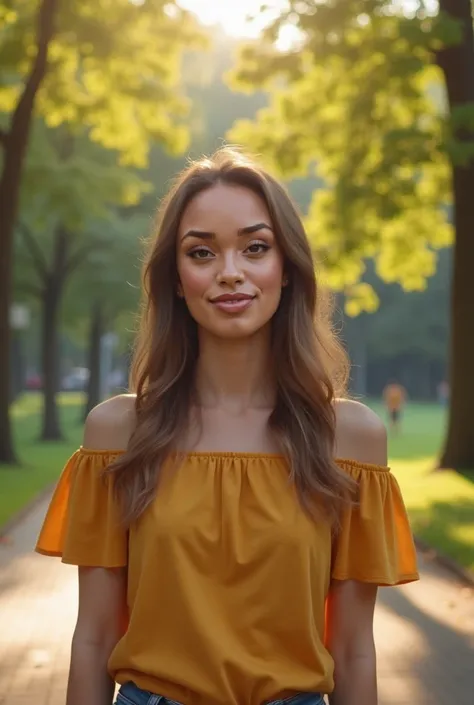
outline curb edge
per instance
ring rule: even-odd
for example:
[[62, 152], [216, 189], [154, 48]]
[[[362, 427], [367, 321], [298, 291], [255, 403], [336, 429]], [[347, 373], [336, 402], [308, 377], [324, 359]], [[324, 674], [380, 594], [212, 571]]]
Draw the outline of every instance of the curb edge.
[[415, 535], [414, 540], [417, 549], [423, 554], [427, 556], [452, 573], [469, 587], [474, 587], [474, 573], [469, 570], [464, 568], [453, 559], [440, 552]]

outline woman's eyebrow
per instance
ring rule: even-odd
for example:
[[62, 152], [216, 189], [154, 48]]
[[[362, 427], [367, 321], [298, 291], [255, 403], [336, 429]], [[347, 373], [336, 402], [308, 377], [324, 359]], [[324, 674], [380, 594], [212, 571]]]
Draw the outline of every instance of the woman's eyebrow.
[[202, 239], [207, 240], [215, 238], [215, 233], [211, 232], [194, 229], [190, 229], [183, 236], [181, 240], [182, 241], [189, 237], [193, 237]]
[[241, 228], [238, 232], [239, 235], [244, 234], [250, 234], [258, 231], [264, 229], [271, 231], [273, 231], [271, 226], [263, 222], [259, 222], [259, 223]]
[[[182, 241], [189, 237], [199, 238], [205, 240], [210, 240], [214, 239], [217, 235], [213, 232], [196, 229], [189, 229], [183, 236], [181, 240]], [[264, 222], [258, 222], [258, 223], [240, 228], [238, 231], [238, 235], [244, 235], [251, 234], [264, 229], [268, 230], [273, 232], [272, 227]]]

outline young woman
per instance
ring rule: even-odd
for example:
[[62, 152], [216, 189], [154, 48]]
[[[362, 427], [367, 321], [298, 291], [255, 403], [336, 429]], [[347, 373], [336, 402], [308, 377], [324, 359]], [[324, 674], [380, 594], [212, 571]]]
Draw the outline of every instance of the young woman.
[[73, 639], [67, 705], [111, 705], [115, 682], [122, 684], [116, 702], [121, 705], [260, 705], [265, 704], [320, 705], [327, 693], [333, 705], [377, 705], [376, 672], [372, 622], [378, 585], [393, 585], [417, 579], [415, 551], [398, 485], [386, 465], [386, 434], [377, 416], [365, 406], [335, 397], [341, 378], [341, 352], [321, 314], [311, 252], [300, 218], [282, 186], [239, 153], [223, 150], [184, 172], [165, 201], [145, 270], [143, 323], [133, 367], [132, 385], [137, 394], [111, 398], [92, 411], [86, 423], [84, 443], [68, 463], [58, 484], [36, 550], [79, 566], [79, 613]]

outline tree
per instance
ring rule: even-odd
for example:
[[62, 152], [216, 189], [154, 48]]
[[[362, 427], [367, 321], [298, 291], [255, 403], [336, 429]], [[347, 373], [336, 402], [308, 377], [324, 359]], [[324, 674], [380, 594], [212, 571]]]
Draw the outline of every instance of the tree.
[[[71, 279], [80, 269], [91, 270], [94, 258], [105, 252], [108, 265], [113, 267], [116, 258], [118, 234], [124, 227], [116, 212], [117, 206], [131, 206], [136, 204], [149, 185], [133, 172], [117, 165], [117, 155], [92, 143], [85, 134], [73, 136], [64, 126], [49, 130], [40, 122], [36, 127], [22, 185], [21, 212], [18, 241], [16, 270], [20, 288], [28, 290], [39, 299], [41, 309], [42, 333], [42, 370], [44, 401], [42, 440], [59, 440], [62, 436], [56, 399], [60, 386], [59, 327], [63, 299]], [[82, 293], [82, 298], [88, 298], [88, 293]]]
[[92, 140], [119, 151], [124, 163], [145, 166], [150, 140], [156, 140], [174, 149], [183, 148], [186, 131], [182, 123], [185, 105], [176, 91], [181, 50], [195, 40], [196, 34], [189, 15], [167, 0], [145, 0], [141, 3], [117, 0], [111, 10], [106, 0], [71, 0], [65, 4], [54, 0], [4, 2], [0, 4], [2, 24], [0, 36], [0, 64], [2, 68], [0, 91], [0, 110], [7, 114], [0, 137], [3, 150], [2, 173], [0, 179], [0, 211], [2, 215], [0, 234], [0, 395], [0, 462], [15, 461], [9, 415], [10, 362], [10, 331], [9, 322], [13, 236], [17, 215], [21, 181], [32, 121], [35, 114], [44, 116], [51, 127], [67, 122], [69, 126], [82, 125], [88, 130]]
[[[46, 73], [49, 47], [54, 31], [54, 21], [58, 3], [57, 0], [44, 0], [39, 9], [36, 36], [36, 55], [25, 81], [23, 89], [13, 110], [9, 129], [1, 132], [0, 136], [3, 149], [3, 166], [0, 181], [0, 210], [1, 216], [0, 243], [0, 337], [3, 342], [0, 348], [0, 460], [4, 462], [15, 461], [15, 456], [12, 441], [9, 413], [10, 393], [10, 315], [11, 267], [13, 243], [13, 232], [16, 219], [22, 168], [37, 93]], [[7, 14], [8, 6], [4, 3], [0, 13], [4, 18]]]
[[471, 0], [440, 0], [440, 10], [457, 26], [460, 36], [457, 42], [443, 48], [437, 55], [438, 63], [444, 73], [451, 119], [451, 159], [454, 200], [454, 225], [456, 234], [452, 291], [450, 372], [451, 398], [448, 431], [441, 459], [441, 466], [462, 469], [474, 469], [474, 379], [472, 373], [472, 362], [474, 358], [474, 337], [472, 327], [472, 309], [469, 303], [473, 293], [472, 276], [474, 265], [474, 203], [472, 197], [474, 186], [474, 42]]
[[129, 332], [131, 336], [139, 300], [140, 260], [142, 240], [149, 226], [148, 218], [140, 214], [125, 216], [116, 212], [116, 217], [108, 225], [111, 236], [111, 242], [109, 246], [94, 251], [88, 259], [87, 266], [79, 272], [68, 292], [65, 308], [68, 329], [81, 321], [87, 350], [87, 367], [90, 373], [84, 410], [84, 416], [102, 400], [102, 381], [105, 372], [102, 368], [103, 348], [107, 341], [106, 336], [112, 334], [118, 339], [118, 343], [124, 343], [119, 339]]
[[[434, 14], [431, 3], [395, 3], [384, 0], [336, 0], [331, 3], [289, 0], [285, 12], [265, 30], [263, 41], [244, 50], [237, 75], [240, 84], [270, 87], [273, 97], [269, 108], [260, 112], [257, 124], [239, 123], [231, 134], [231, 139], [241, 141], [267, 156], [268, 161], [284, 175], [305, 174], [314, 163], [327, 186], [314, 196], [305, 224], [331, 285], [359, 299], [359, 310], [375, 303], [366, 285], [360, 285], [367, 259], [374, 258], [377, 272], [386, 282], [398, 281], [408, 290], [422, 289], [436, 266], [436, 250], [452, 242], [452, 229], [448, 216], [453, 196], [455, 233], [451, 367], [452, 400], [449, 432], [441, 463], [455, 468], [474, 467], [474, 380], [470, 370], [474, 356], [474, 337], [469, 327], [472, 270], [474, 263], [472, 232], [474, 209], [467, 194], [473, 192], [473, 166], [474, 55], [470, 1], [440, 2], [441, 12]], [[293, 24], [295, 42], [287, 51], [276, 49], [283, 25]], [[449, 100], [446, 106], [440, 67], [443, 71]]]

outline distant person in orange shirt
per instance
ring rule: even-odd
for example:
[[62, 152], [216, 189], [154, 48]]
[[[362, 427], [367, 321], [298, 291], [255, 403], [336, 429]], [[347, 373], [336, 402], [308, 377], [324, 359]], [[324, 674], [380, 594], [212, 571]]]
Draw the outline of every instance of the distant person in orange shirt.
[[407, 394], [406, 390], [402, 385], [395, 381], [390, 381], [383, 390], [383, 399], [389, 415], [390, 427], [393, 432], [398, 432], [400, 428], [401, 417], [407, 398]]

